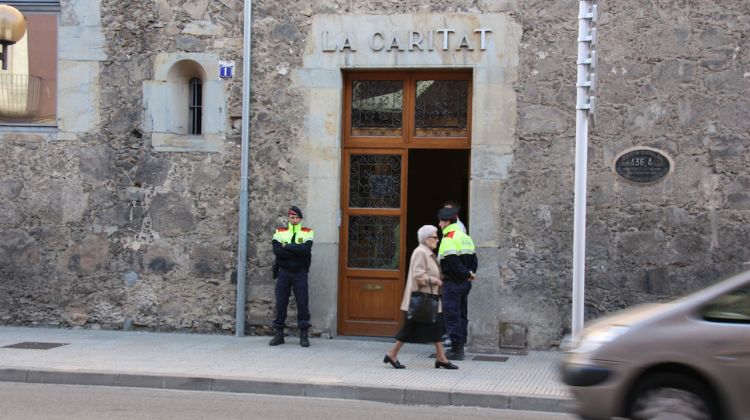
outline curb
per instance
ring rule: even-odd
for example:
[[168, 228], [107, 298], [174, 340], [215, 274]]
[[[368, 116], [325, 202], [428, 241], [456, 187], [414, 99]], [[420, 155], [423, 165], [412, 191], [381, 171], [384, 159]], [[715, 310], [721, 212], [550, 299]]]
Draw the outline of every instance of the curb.
[[343, 399], [412, 405], [451, 406], [472, 406], [488, 408], [552, 412], [571, 412], [572, 403], [571, 399], [538, 396], [442, 391], [414, 388], [382, 387], [340, 384], [340, 385], [298, 382], [282, 382], [263, 380], [197, 377], [173, 375], [128, 374], [113, 372], [61, 371], [5, 368], [0, 370], [0, 382], [7, 382], [126, 387], [178, 390], [265, 394], [270, 395]]

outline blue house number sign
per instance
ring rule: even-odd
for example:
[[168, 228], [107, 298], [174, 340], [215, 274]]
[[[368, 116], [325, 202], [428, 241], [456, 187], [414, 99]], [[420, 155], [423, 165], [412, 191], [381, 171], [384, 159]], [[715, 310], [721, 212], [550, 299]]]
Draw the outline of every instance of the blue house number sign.
[[219, 61], [219, 78], [224, 79], [232, 78], [233, 76], [235, 64], [234, 61]]

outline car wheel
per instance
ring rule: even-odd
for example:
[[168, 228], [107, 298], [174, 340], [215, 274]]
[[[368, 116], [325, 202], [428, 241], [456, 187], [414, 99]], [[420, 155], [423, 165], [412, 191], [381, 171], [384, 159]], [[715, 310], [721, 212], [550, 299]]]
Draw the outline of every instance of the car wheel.
[[665, 373], [648, 376], [636, 384], [630, 406], [630, 414], [633, 420], [719, 420], [715, 402], [708, 388], [700, 381], [692, 377], [680, 374]]

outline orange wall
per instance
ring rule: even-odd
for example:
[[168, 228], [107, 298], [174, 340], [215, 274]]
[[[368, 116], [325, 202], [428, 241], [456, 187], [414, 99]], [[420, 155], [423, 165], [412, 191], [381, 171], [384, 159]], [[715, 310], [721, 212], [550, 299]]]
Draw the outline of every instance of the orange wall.
[[46, 119], [51, 116], [53, 124], [56, 113], [56, 81], [57, 71], [56, 67], [57, 59], [57, 15], [35, 14], [27, 14], [27, 34], [29, 46], [29, 74], [41, 78], [40, 101], [38, 118]]

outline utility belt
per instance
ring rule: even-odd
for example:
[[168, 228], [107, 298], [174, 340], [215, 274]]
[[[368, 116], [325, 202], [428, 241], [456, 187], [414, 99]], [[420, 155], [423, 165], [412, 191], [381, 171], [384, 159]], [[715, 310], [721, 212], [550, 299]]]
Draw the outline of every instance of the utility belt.
[[303, 268], [297, 269], [290, 269], [282, 267], [281, 268], [280, 266], [279, 271], [281, 271], [289, 273], [296, 273], [305, 272], [307, 271]]
[[294, 269], [290, 269], [282, 267], [281, 268], [278, 262], [279, 261], [274, 261], [272, 268], [272, 277], [273, 279], [277, 279], [279, 274], [279, 272], [283, 271], [287, 273], [294, 274], [302, 272], [306, 272], [307, 270], [303, 268]]

